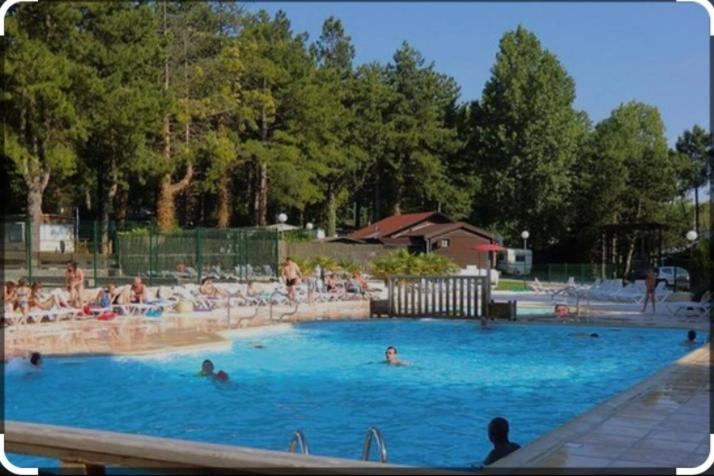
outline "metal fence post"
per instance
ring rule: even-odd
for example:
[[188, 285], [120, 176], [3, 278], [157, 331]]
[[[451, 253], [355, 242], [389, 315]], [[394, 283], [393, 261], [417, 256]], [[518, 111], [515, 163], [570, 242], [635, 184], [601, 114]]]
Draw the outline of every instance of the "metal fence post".
[[149, 251], [148, 255], [149, 259], [149, 264], [148, 268], [149, 280], [150, 286], [153, 286], [154, 266], [154, 255], [155, 251], [154, 243], [155, 229], [152, 223], [149, 228]]
[[95, 219], [93, 222], [93, 272], [94, 286], [97, 287], [97, 273], [98, 275], [97, 266], [97, 247], [98, 223]]
[[201, 243], [201, 236], [200, 227], [197, 227], [195, 231], [196, 251], [196, 256], [198, 283], [200, 283], [202, 279], [203, 265]]
[[32, 282], [32, 225], [32, 217], [28, 214], [27, 216], [25, 233], [26, 255], [26, 263], [28, 270], [28, 281]]

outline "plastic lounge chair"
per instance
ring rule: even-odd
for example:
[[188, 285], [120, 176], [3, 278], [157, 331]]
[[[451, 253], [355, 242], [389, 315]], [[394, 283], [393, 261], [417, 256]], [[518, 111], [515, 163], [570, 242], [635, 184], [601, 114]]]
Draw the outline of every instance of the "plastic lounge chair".
[[682, 311], [687, 311], [691, 310], [697, 312], [698, 316], [707, 315], [710, 313], [711, 307], [711, 293], [708, 291], [704, 293], [699, 301], [677, 301], [668, 303], [667, 306], [669, 313], [676, 316]]

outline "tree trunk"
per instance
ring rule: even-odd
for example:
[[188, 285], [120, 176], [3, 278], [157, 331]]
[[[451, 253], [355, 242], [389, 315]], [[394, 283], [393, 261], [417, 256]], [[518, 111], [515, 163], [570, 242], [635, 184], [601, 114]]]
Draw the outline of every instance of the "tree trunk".
[[626, 277], [628, 276], [631, 268], [632, 260], [633, 255], [636, 247], [637, 236], [636, 234], [632, 237], [628, 237], [628, 243], [626, 255], [625, 260], [625, 267], [623, 275]]
[[331, 237], [336, 236], [336, 198], [334, 188], [330, 185], [327, 192], [327, 235]]
[[42, 222], [43, 214], [42, 210], [43, 194], [46, 187], [49, 176], [49, 170], [42, 176], [38, 176], [25, 179], [28, 187], [27, 200], [27, 212], [31, 221], [31, 249], [33, 253], [38, 253], [40, 248], [40, 226]]
[[217, 224], [218, 228], [227, 228], [230, 226], [231, 218], [231, 200], [232, 196], [231, 189], [231, 185], [232, 185], [230, 176], [226, 174], [221, 178], [218, 193]]
[[699, 215], [699, 206], [698, 187], [694, 187], [695, 205], [695, 226], [694, 228], [698, 235], [699, 233], [699, 222], [700, 224]]
[[128, 213], [128, 203], [129, 191], [127, 187], [121, 185], [118, 189], [115, 201], [116, 202], [115, 209], [115, 219], [119, 224], [123, 225], [126, 221]]
[[[258, 185], [255, 190], [254, 204], [255, 212], [255, 222], [257, 226], [267, 226], [267, 220], [268, 186], [268, 167], [266, 162], [259, 159], [257, 163], [256, 178]], [[261, 140], [267, 148], [268, 136], [268, 128], [267, 113], [264, 105], [261, 111]], [[265, 80], [262, 88], [266, 87]]]
[[267, 224], [268, 179], [268, 171], [267, 164], [263, 162], [259, 163], [259, 176], [258, 199], [259, 197], [257, 216], [257, 222], [258, 226], [266, 226]]
[[190, 162], [184, 176], [178, 183], [172, 183], [171, 174], [166, 174], [162, 179], [159, 198], [157, 206], [157, 223], [160, 231], [168, 231], [175, 225], [175, 206], [174, 201], [176, 194], [184, 190], [190, 183], [193, 173], [193, 168]]
[[359, 229], [362, 228], [361, 223], [361, 217], [362, 211], [361, 204], [359, 200], [358, 199], [355, 203], [355, 214], [354, 223], [355, 229]]

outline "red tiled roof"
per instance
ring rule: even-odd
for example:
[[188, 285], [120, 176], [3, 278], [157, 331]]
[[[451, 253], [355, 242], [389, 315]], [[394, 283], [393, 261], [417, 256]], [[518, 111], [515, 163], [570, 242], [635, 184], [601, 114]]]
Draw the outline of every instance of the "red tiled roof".
[[417, 229], [404, 234], [403, 236], [414, 237], [423, 237], [429, 239], [439, 236], [457, 229], [463, 229], [477, 235], [482, 236], [491, 240], [495, 240], [495, 237], [491, 233], [464, 222], [454, 222], [456, 223], [433, 224], [426, 227]]
[[374, 238], [378, 239], [392, 234], [409, 227], [430, 217], [436, 213], [434, 210], [427, 212], [414, 213], [390, 216], [373, 224], [355, 231], [348, 235], [348, 238], [357, 240]]

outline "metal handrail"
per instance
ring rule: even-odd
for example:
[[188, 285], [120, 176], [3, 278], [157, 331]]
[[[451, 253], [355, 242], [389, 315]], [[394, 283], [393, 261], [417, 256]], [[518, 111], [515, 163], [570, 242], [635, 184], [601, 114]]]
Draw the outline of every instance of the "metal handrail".
[[367, 433], [363, 447], [362, 458], [363, 461], [368, 461], [371, 447], [372, 439], [376, 440], [377, 445], [379, 452], [379, 460], [382, 464], [387, 462], [387, 450], [385, 445], [384, 440], [378, 428], [374, 427], [370, 427]]
[[306, 438], [302, 430], [297, 429], [293, 434], [292, 440], [291, 440], [288, 451], [291, 453], [296, 453], [298, 444], [300, 447], [300, 451], [302, 454], [309, 455], [309, 446]]

